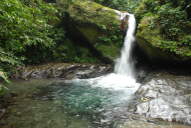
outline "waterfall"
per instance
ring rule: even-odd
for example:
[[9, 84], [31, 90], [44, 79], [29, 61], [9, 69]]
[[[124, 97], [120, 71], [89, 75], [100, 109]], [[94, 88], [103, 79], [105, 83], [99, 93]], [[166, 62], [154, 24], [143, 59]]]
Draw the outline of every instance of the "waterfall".
[[[136, 82], [134, 71], [134, 66], [131, 53], [133, 43], [135, 39], [134, 37], [134, 33], [136, 28], [136, 22], [135, 18], [133, 14], [126, 13], [122, 13], [117, 11], [118, 15], [119, 13], [121, 17], [121, 20], [126, 21], [128, 21], [128, 29], [125, 36], [124, 45], [121, 51], [121, 57], [118, 59], [117, 60], [115, 67], [115, 72], [104, 76], [99, 77], [86, 80], [87, 79], [81, 80], [79, 79], [74, 81], [76, 82], [88, 83], [88, 84], [93, 86], [94, 87], [108, 88], [108, 89], [124, 91], [126, 94], [125, 98], [127, 99], [131, 97], [136, 91], [139, 88], [140, 84]], [[128, 20], [127, 19], [128, 16]]]
[[136, 22], [135, 18], [133, 14], [125, 13], [121, 13], [121, 20], [127, 19], [126, 18], [128, 15], [128, 30], [127, 30], [124, 42], [124, 45], [121, 51], [121, 56], [117, 61], [115, 67], [115, 73], [122, 75], [126, 75], [126, 76], [134, 78], [134, 66], [131, 53], [132, 49], [132, 45], [135, 40], [134, 34], [136, 27]]

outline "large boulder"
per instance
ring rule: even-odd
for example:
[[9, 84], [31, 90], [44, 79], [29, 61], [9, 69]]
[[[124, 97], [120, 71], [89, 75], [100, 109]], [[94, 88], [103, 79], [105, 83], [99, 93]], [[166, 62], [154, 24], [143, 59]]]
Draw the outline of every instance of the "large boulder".
[[190, 37], [191, 31], [191, 24], [189, 12], [190, 6], [189, 2], [183, 1], [184, 0], [176, 1], [170, 1], [150, 0], [145, 0], [141, 2], [140, 3], [140, 4], [135, 11], [138, 20], [137, 37], [137, 43], [139, 47], [148, 58], [151, 62], [156, 62], [161, 64], [161, 63], [169, 65], [170, 64], [178, 64], [176, 65], [185, 64], [190, 64], [191, 62], [191, 35]]
[[160, 32], [160, 26], [152, 28], [151, 25], [157, 17], [157, 15], [153, 15], [149, 16], [146, 16], [142, 18], [138, 26], [137, 37], [137, 43], [140, 49], [143, 51], [150, 61], [155, 62], [168, 63], [186, 63], [191, 61], [191, 50], [188, 48], [190, 47], [179, 47], [177, 42], [173, 41], [168, 41], [164, 39], [162, 34]]
[[108, 58], [112, 60], [118, 55], [119, 55], [120, 46], [123, 41], [123, 32], [120, 28], [121, 23], [120, 16], [120, 12], [116, 10], [106, 7], [103, 6], [94, 2], [89, 1], [85, 0], [75, 0], [74, 2], [66, 0], [57, 0], [57, 4], [59, 7], [63, 15], [64, 25], [67, 31], [68, 36], [72, 39], [75, 44], [84, 46], [89, 48], [91, 52], [92, 52], [97, 56], [103, 56]]
[[146, 116], [144, 117], [148, 118], [160, 119], [168, 121], [179, 122], [185, 124], [191, 124], [191, 103], [190, 105], [191, 97], [190, 93], [191, 87], [190, 76], [177, 76], [170, 73], [160, 72], [161, 73], [154, 72], [156, 73], [151, 73], [147, 79], [141, 86], [137, 91], [136, 94], [141, 100], [140, 101], [142, 102], [137, 103], [135, 113], [141, 115]]

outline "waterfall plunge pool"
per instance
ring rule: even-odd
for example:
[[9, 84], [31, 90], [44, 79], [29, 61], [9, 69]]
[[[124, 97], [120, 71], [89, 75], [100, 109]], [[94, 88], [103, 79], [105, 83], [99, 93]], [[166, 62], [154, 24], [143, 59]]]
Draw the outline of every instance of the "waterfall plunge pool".
[[[7, 109], [6, 115], [0, 120], [0, 125], [2, 128], [189, 128], [189, 125], [180, 125], [185, 123], [188, 124], [189, 122], [181, 122], [187, 119], [189, 120], [190, 115], [189, 113], [191, 104], [190, 105], [189, 98], [190, 98], [190, 90], [191, 90], [191, 77], [188, 76], [175, 76], [176, 75], [166, 74], [166, 73], [156, 73], [148, 76], [148, 78], [153, 77], [143, 84], [137, 84], [138, 86], [129, 86], [122, 84], [122, 81], [117, 82], [116, 79], [110, 79], [115, 76], [112, 74], [106, 76], [98, 77], [99, 78], [68, 80], [67, 81], [59, 80], [30, 80], [30, 81], [15, 81], [9, 86], [10, 92], [14, 94], [13, 98], [11, 99], [11, 103]], [[163, 114], [166, 111], [170, 115], [170, 113], [174, 113], [176, 115], [182, 116], [181, 118], [171, 116], [173, 118], [172, 121], [177, 119], [181, 124], [172, 123], [172, 122], [166, 122], [171, 120], [165, 119], [165, 114]], [[118, 87], [111, 86], [112, 81], [116, 81], [113, 85], [118, 83]], [[158, 105], [153, 103], [154, 100], [158, 100], [159, 107]], [[157, 119], [161, 118], [168, 121], [162, 121]], [[176, 100], [172, 98], [176, 95]], [[148, 106], [149, 110], [146, 110]], [[164, 108], [161, 108], [162, 105]], [[147, 106], [145, 104], [148, 104]]]

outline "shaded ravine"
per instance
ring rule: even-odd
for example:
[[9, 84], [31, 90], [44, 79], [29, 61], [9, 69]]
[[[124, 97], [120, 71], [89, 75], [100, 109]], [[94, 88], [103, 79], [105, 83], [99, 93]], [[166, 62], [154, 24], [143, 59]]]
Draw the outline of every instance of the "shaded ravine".
[[[86, 65], [85, 67], [78, 66], [71, 67], [65, 66], [61, 68], [57, 68], [56, 72], [50, 71], [50, 76], [61, 76], [65, 79], [44, 79], [25, 81], [14, 81], [13, 84], [8, 86], [12, 99], [4, 117], [0, 121], [0, 125], [4, 128], [74, 128], [154, 128], [189, 128], [191, 124], [191, 80], [191, 76], [178, 76], [163, 72], [159, 72], [149, 73], [143, 76], [144, 78], [141, 83], [136, 83], [136, 79], [135, 79], [131, 56], [131, 46], [134, 40], [133, 36], [135, 28], [135, 22], [133, 14], [122, 13], [123, 17], [129, 16], [129, 21], [132, 26], [128, 28], [124, 46], [121, 53], [121, 58], [118, 60], [115, 72], [102, 76], [100, 74], [108, 72], [107, 67], [100, 67], [98, 68]], [[34, 72], [33, 75], [40, 76], [49, 71], [45, 70], [43, 72], [39, 73]], [[86, 79], [79, 79], [84, 78], [84, 74], [97, 77]], [[90, 71], [85, 69], [90, 67], [92, 67], [93, 72], [88, 72]], [[64, 77], [68, 75], [70, 80], [66, 80]], [[62, 73], [68, 70], [70, 71], [65, 74]], [[126, 69], [126, 65], [130, 65]]]

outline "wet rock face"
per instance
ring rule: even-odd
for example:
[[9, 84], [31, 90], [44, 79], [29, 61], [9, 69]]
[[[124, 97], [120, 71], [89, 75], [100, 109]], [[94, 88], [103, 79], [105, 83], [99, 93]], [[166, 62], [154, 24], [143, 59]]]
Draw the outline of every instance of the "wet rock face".
[[148, 118], [154, 118], [161, 119], [169, 121], [174, 121], [189, 124], [191, 124], [191, 78], [189, 77], [174, 76], [163, 74], [157, 74], [159, 75], [155, 77], [150, 81], [141, 86], [137, 92], [137, 94], [140, 100], [140, 102], [136, 107], [135, 113], [142, 115], [143, 115]]
[[79, 78], [81, 79], [98, 77], [99, 76], [112, 72], [112, 70], [111, 66], [107, 65], [101, 65], [83, 64], [69, 64], [61, 63], [59, 64], [49, 64], [45, 65], [28, 67], [24, 69], [19, 69], [18, 73], [14, 76], [15, 78], [26, 79], [33, 79], [52, 78], [57, 78], [70, 79]]

